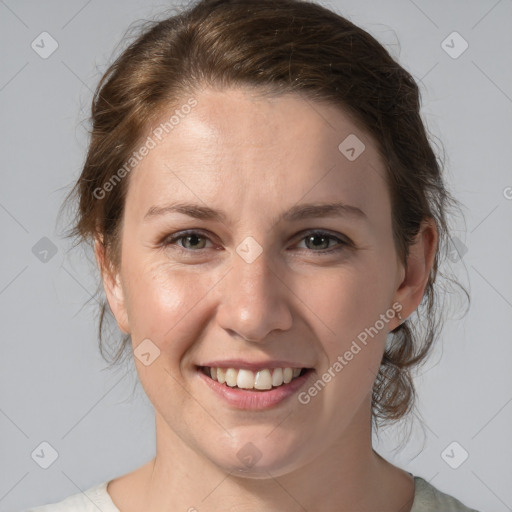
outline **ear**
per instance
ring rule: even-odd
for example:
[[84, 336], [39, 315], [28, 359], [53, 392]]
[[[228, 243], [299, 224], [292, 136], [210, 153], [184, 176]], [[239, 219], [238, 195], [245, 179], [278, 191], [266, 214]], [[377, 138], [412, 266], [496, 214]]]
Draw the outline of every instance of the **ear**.
[[402, 305], [400, 312], [403, 321], [411, 315], [417, 308], [422, 300], [436, 253], [438, 242], [438, 232], [433, 218], [428, 218], [423, 221], [421, 225], [414, 244], [410, 246], [407, 261], [407, 268], [402, 267], [404, 276], [396, 291], [394, 300]]
[[102, 280], [108, 303], [120, 330], [125, 334], [130, 334], [130, 331], [125, 301], [125, 296], [120, 279], [119, 271], [113, 269], [112, 265], [108, 262], [105, 252], [105, 248], [102, 242], [98, 239], [95, 240], [95, 257], [101, 273]]

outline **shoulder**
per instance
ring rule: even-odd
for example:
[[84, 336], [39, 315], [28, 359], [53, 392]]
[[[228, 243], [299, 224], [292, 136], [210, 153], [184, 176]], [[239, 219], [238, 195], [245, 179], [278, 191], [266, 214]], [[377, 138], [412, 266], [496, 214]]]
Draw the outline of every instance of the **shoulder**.
[[436, 512], [440, 510], [444, 512], [479, 512], [474, 509], [468, 507], [455, 498], [442, 492], [420, 477], [414, 475], [415, 487], [415, 493], [413, 505], [410, 512]]
[[78, 493], [70, 496], [59, 502], [36, 507], [29, 509], [23, 512], [98, 512], [99, 509], [103, 512], [119, 512], [118, 508], [113, 503], [107, 491], [108, 480], [88, 489], [82, 493]]

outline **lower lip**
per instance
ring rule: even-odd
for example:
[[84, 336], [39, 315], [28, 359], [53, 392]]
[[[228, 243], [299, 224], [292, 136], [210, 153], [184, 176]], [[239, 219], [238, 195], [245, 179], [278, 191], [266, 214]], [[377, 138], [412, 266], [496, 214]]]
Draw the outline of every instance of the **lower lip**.
[[272, 408], [297, 392], [302, 387], [312, 374], [313, 370], [309, 369], [306, 373], [288, 383], [267, 391], [258, 391], [233, 388], [212, 379], [198, 369], [197, 371], [201, 379], [219, 396], [229, 404], [239, 409], [252, 410], [260, 410]]

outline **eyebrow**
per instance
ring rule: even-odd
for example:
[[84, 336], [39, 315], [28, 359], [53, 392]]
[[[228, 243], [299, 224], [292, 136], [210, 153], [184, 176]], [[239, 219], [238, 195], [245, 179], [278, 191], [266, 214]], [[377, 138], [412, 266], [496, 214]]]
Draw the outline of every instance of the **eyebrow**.
[[[293, 222], [311, 218], [334, 217], [348, 217], [360, 220], [368, 220], [367, 216], [362, 210], [357, 207], [338, 202], [332, 202], [328, 203], [309, 203], [296, 205], [273, 219], [273, 225], [282, 221]], [[144, 217], [144, 223], [152, 218], [173, 213], [178, 213], [202, 220], [211, 220], [227, 224], [227, 217], [226, 213], [220, 210], [216, 210], [209, 207], [190, 203], [175, 203], [163, 206], [152, 206], [147, 212]]]

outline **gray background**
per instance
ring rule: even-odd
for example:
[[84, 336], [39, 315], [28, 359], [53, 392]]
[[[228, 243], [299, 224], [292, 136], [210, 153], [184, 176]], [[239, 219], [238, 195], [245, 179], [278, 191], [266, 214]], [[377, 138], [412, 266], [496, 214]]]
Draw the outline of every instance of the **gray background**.
[[[92, 92], [125, 30], [135, 20], [151, 18], [172, 5], [147, 1], [56, 0], [52, 1], [0, 0], [1, 67], [0, 71], [1, 147], [0, 226], [1, 230], [0, 301], [2, 340], [0, 415], [1, 442], [0, 511], [17, 511], [29, 506], [55, 501], [136, 468], [154, 456], [154, 422], [150, 405], [139, 385], [133, 398], [134, 375], [125, 377], [122, 371], [107, 371], [97, 349], [95, 300], [90, 298], [98, 284], [90, 258], [81, 250], [69, 251], [70, 243], [59, 237], [56, 221], [60, 203], [84, 161], [87, 141], [86, 124]], [[433, 354], [417, 378], [420, 417], [413, 417], [407, 447], [395, 450], [406, 423], [387, 429], [375, 443], [376, 450], [388, 459], [481, 511], [512, 511], [512, 443], [510, 436], [512, 421], [512, 286], [510, 225], [512, 220], [511, 125], [512, 99], [512, 1], [341, 0], [325, 3], [375, 35], [421, 83], [424, 118], [431, 133], [442, 141], [446, 156], [447, 182], [466, 207], [466, 224], [459, 223], [457, 232], [462, 258], [454, 258], [450, 268], [469, 289], [473, 300], [468, 314], [453, 314]], [[45, 30], [58, 42], [58, 49], [44, 60], [30, 45]], [[455, 59], [447, 53], [441, 43], [455, 30], [470, 44], [467, 50]], [[43, 461], [32, 453], [46, 441], [59, 455], [47, 470], [39, 466]], [[470, 457], [455, 470], [445, 462], [444, 450], [454, 441], [459, 444], [449, 454], [456, 463], [465, 449]], [[453, 54], [461, 49], [462, 39], [447, 40]], [[43, 237], [50, 239], [57, 252], [45, 254]]]

